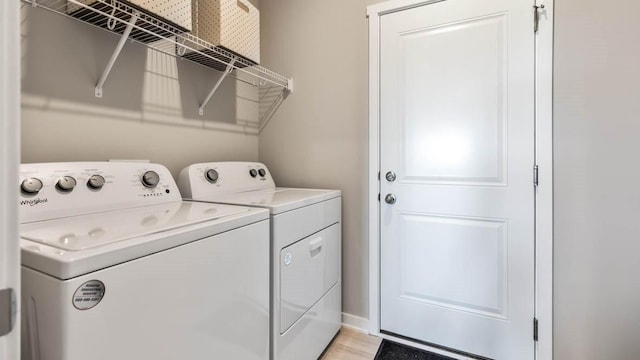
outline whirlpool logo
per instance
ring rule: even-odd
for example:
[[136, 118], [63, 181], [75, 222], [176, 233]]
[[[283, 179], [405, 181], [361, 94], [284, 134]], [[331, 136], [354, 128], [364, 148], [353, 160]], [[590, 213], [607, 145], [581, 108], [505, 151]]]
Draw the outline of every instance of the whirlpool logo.
[[47, 203], [49, 199], [45, 198], [35, 198], [37, 199], [25, 200], [21, 201], [20, 204], [22, 206], [28, 205], [30, 206], [34, 206], [40, 204]]

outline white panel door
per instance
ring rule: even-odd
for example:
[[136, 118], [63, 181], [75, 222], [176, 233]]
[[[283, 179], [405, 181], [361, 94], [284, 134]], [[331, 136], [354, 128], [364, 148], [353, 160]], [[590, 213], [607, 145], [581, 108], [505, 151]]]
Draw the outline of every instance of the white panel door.
[[0, 359], [19, 360], [19, 328], [17, 321], [19, 315], [17, 310], [19, 286], [19, 259], [17, 201], [19, 149], [18, 143], [19, 139], [20, 109], [20, 64], [19, 9], [20, 3], [16, 1], [1, 1], [0, 6], [0, 80], [0, 138]]
[[494, 359], [534, 359], [533, 325], [534, 307], [534, 190], [532, 178], [534, 162], [534, 61], [533, 2], [518, 0], [447, 0], [380, 16], [381, 109], [381, 330], [451, 349]]

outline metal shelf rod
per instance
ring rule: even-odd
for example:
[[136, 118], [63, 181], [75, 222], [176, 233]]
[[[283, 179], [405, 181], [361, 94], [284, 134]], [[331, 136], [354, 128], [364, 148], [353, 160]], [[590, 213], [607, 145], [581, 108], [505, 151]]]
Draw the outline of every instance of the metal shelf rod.
[[[180, 59], [186, 59], [202, 66], [211, 67], [211, 63], [221, 64], [226, 68], [218, 82], [199, 109], [200, 114], [204, 113], [204, 108], [224, 79], [230, 77], [257, 87], [261, 87], [268, 83], [278, 86], [285, 92], [289, 93], [293, 91], [293, 79], [283, 76], [223, 49], [161, 20], [153, 16], [140, 11], [119, 0], [96, 0], [92, 3], [81, 0], [20, 0], [34, 7], [39, 7], [89, 24], [116, 33], [120, 33], [120, 40], [100, 79], [95, 88], [95, 97], [103, 97], [103, 87], [128, 38], [133, 41], [141, 43], [153, 49]], [[248, 75], [254, 83], [233, 74], [232, 70]], [[114, 25], [115, 21], [119, 23], [117, 31]], [[187, 52], [191, 55], [188, 59], [184, 56]], [[76, 6], [83, 11], [75, 11]]]
[[227, 75], [234, 69], [234, 64], [236, 60], [236, 57], [233, 57], [229, 64], [227, 66], [225, 70], [205, 99], [201, 106], [199, 108], [199, 115], [203, 116], [204, 114], [204, 109], [212, 97], [213, 95]]
[[110, 73], [130, 34], [134, 26], [140, 15], [138, 11], [135, 11], [127, 24], [127, 26], [118, 43], [102, 75], [95, 88], [95, 96], [102, 99], [103, 91], [103, 87]]

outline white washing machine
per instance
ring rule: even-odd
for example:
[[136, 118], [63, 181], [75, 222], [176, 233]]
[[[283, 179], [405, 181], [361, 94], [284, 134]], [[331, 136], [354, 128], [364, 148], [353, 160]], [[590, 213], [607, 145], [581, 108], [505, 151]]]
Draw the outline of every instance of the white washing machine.
[[271, 352], [273, 360], [316, 360], [339, 330], [341, 325], [341, 192], [337, 190], [328, 190], [285, 188], [277, 188], [267, 168], [262, 163], [234, 162], [217, 162], [191, 165], [181, 171], [178, 181], [183, 197], [197, 201], [261, 207], [268, 209], [271, 215], [271, 292], [272, 296], [271, 319]]
[[183, 202], [175, 182], [166, 168], [158, 164], [133, 163], [83, 162], [76, 163], [22, 164], [20, 172], [20, 197], [22, 264], [23, 359], [39, 360], [192, 359], [269, 359], [269, 211], [255, 208], [203, 203]]

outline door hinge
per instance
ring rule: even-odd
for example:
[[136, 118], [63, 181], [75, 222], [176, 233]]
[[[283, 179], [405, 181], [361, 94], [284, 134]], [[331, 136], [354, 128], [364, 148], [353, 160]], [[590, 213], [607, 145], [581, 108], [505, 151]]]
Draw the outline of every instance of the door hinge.
[[533, 171], [533, 182], [535, 187], [537, 187], [539, 183], [539, 169], [538, 165], [535, 165]]
[[534, 33], [537, 33], [538, 31], [540, 14], [540, 10], [544, 9], [546, 7], [543, 5], [539, 5], [541, 6], [535, 5], [533, 6], [534, 14]]
[[378, 202], [382, 201], [381, 200], [381, 196], [379, 192], [378, 197]]
[[539, 319], [535, 318], [533, 320], [533, 337], [534, 341], [538, 341], [538, 320]]
[[16, 312], [16, 292], [12, 289], [2, 289], [0, 292], [0, 337], [9, 334], [13, 329], [15, 324]]

